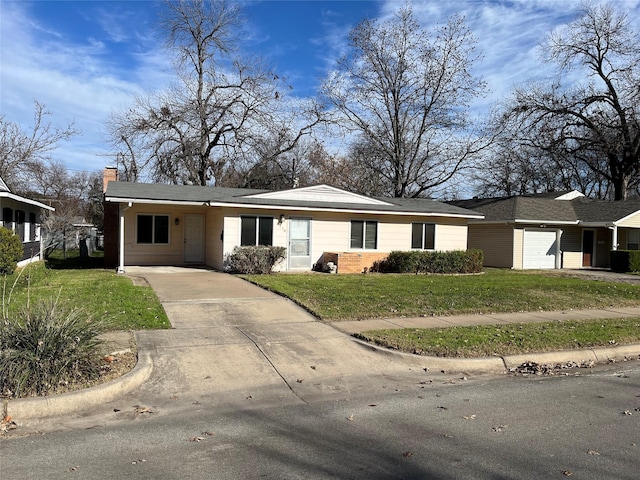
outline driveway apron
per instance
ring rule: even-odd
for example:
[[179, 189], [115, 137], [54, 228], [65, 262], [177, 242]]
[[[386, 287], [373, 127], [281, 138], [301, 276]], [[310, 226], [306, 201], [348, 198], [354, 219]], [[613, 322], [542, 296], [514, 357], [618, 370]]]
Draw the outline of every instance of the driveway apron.
[[208, 270], [173, 267], [131, 267], [127, 273], [133, 277], [143, 277], [156, 292], [174, 329], [136, 332], [136, 336], [140, 350], [150, 352], [154, 363], [154, 373], [140, 393], [165, 398], [207, 398], [219, 403], [235, 403], [248, 400], [305, 402], [313, 397], [349, 392], [367, 385], [374, 379], [379, 382], [393, 375], [416, 376], [421, 369], [409, 359], [390, 357], [381, 362], [380, 356], [334, 328], [321, 322], [296, 304], [271, 292], [266, 291], [232, 275]]

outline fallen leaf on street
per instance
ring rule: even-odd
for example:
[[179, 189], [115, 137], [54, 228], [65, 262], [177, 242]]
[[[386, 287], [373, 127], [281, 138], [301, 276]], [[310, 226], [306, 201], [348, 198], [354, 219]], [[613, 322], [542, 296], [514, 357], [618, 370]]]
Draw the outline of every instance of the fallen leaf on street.
[[402, 454], [404, 458], [410, 458], [413, 454], [413, 452], [409, 451], [407, 451]]
[[500, 425], [496, 427], [493, 427], [492, 430], [494, 432], [500, 432], [506, 429], [507, 427], [507, 425]]
[[568, 470], [563, 470], [561, 473], [566, 476], [570, 476], [574, 473]]
[[469, 420], [474, 420], [476, 419], [476, 415], [474, 413], [473, 415], [463, 416], [464, 419]]
[[134, 413], [137, 414], [149, 414], [156, 413], [149, 407], [138, 405], [134, 405]]
[[10, 430], [16, 429], [17, 428], [17, 424], [13, 421], [11, 416], [7, 415], [0, 422], [0, 433], [5, 433]]
[[590, 455], [598, 456], [601, 454], [598, 452], [593, 450], [589, 450], [587, 453]]
[[204, 438], [204, 437], [197, 436], [193, 436], [188, 439], [188, 441], [193, 442], [199, 442], [205, 439]]
[[211, 436], [215, 435], [215, 432], [207, 431], [205, 431], [200, 433], [202, 434], [200, 435]]
[[347, 420], [352, 421], [354, 420], [354, 417], [352, 413], [351, 416], [350, 414], [347, 418], [346, 416]]

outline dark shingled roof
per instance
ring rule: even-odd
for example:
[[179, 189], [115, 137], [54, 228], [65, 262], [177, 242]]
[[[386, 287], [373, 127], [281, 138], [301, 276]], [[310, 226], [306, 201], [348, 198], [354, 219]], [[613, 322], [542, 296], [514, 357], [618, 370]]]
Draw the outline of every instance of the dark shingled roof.
[[530, 220], [536, 222], [596, 223], [608, 223], [617, 221], [640, 210], [640, 200], [614, 201], [597, 200], [581, 197], [570, 200], [556, 200], [556, 198], [566, 192], [552, 194], [464, 200], [449, 202], [454, 205], [475, 210], [485, 215], [485, 221], [501, 221]]
[[269, 198], [247, 198], [247, 196], [270, 192], [266, 190], [199, 186], [190, 186], [117, 182], [113, 181], [108, 183], [105, 197], [109, 201], [130, 201], [128, 200], [167, 202], [225, 203], [252, 206], [265, 206], [313, 209], [322, 210], [328, 209], [368, 211], [396, 213], [432, 214], [446, 216], [473, 217], [481, 217], [482, 214], [457, 206], [428, 199], [408, 198], [374, 198], [390, 205], [385, 205], [313, 201], [298, 201]]

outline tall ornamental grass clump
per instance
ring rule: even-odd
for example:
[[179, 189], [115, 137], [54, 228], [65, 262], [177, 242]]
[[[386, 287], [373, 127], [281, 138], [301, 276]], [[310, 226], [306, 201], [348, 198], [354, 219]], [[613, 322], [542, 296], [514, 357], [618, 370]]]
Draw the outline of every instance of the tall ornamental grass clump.
[[46, 395], [66, 390], [69, 386], [89, 382], [99, 377], [100, 371], [99, 347], [102, 343], [98, 336], [105, 331], [105, 323], [94, 321], [79, 309], [61, 307], [57, 299], [30, 304], [29, 300], [19, 308], [8, 310], [11, 293], [18, 281], [18, 276], [7, 293], [7, 276], [3, 283], [2, 312], [0, 319], [0, 395], [4, 397], [21, 397]]

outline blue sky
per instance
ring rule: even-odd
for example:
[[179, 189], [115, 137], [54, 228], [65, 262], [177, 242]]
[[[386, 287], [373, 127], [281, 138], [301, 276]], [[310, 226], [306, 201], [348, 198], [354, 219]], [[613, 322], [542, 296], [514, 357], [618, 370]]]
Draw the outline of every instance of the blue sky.
[[[150, 0], [128, 1], [32, 1], [0, 0], [0, 111], [4, 118], [29, 128], [32, 121], [34, 100], [44, 103], [52, 114], [49, 119], [52, 123], [63, 125], [73, 122], [83, 133], [60, 146], [51, 156], [64, 162], [70, 170], [97, 171], [112, 163], [106, 138], [105, 122], [112, 111], [130, 105], [135, 96], [167, 86], [172, 79], [172, 69], [155, 29], [156, 16], [161, 4]], [[293, 87], [292, 94], [302, 97], [312, 96], [322, 78], [345, 49], [349, 30], [364, 18], [388, 18], [404, 1], [252, 1], [243, 2], [245, 22], [240, 49], [264, 56]], [[411, 2], [416, 17], [426, 29], [446, 21], [451, 14], [462, 13], [478, 41], [478, 48], [483, 57], [475, 73], [484, 77], [489, 87], [489, 95], [473, 104], [474, 111], [481, 114], [518, 84], [547, 77], [554, 73], [540, 63], [538, 45], [548, 33], [573, 19], [580, 6], [579, 0], [416, 0]], [[630, 19], [640, 25], [640, 0], [616, 0], [616, 4], [627, 11]]]

